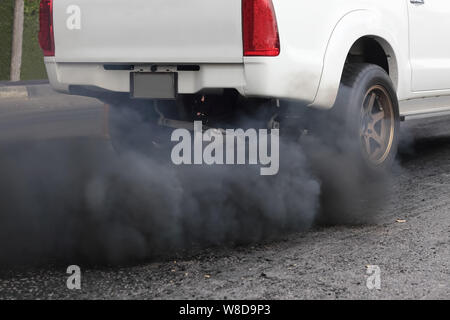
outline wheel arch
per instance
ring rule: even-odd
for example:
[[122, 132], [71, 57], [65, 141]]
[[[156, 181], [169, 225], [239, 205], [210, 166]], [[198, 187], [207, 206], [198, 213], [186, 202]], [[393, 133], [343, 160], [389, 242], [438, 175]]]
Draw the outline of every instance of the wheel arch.
[[[359, 56], [359, 62], [367, 62], [379, 65], [387, 71], [391, 79], [396, 90], [399, 85], [401, 75], [399, 69], [397, 49], [398, 46], [394, 36], [389, 32], [389, 28], [386, 27], [384, 19], [378, 13], [371, 10], [363, 9], [351, 11], [338, 21], [330, 37], [324, 57], [322, 73], [320, 83], [314, 100], [309, 106], [321, 109], [329, 109], [333, 107], [337, 96], [345, 64], [352, 58]], [[366, 49], [376, 48], [378, 52], [375, 56], [369, 56], [373, 53]]]

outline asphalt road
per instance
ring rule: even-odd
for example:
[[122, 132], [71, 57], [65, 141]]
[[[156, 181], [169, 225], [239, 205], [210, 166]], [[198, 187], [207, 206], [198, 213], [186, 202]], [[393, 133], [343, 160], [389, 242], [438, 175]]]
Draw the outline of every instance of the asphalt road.
[[[112, 299], [186, 299], [414, 299], [450, 299], [450, 117], [422, 121], [416, 120], [402, 124], [404, 134], [398, 166], [393, 173], [393, 188], [380, 207], [374, 220], [366, 224], [318, 227], [250, 245], [234, 246], [216, 246], [209, 248], [174, 254], [168, 258], [152, 259], [120, 266], [82, 265], [82, 289], [73, 291], [66, 289], [66, 266], [50, 261], [41, 263], [37, 266], [0, 266], [0, 299]], [[92, 138], [96, 139], [104, 137], [104, 107], [94, 100], [72, 97], [61, 97], [29, 101], [11, 100], [0, 101], [0, 143], [15, 144], [27, 140], [44, 140], [55, 141], [60, 138], [83, 137], [82, 144]], [[368, 264], [380, 267], [381, 289], [369, 290], [366, 285]], [[14, 212], [1, 212], [3, 216]]]

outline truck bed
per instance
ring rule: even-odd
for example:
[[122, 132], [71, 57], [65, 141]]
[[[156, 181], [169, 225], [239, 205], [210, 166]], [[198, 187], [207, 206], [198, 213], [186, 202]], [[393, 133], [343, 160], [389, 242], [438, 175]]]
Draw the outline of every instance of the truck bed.
[[[241, 0], [134, 0], [130, 1], [116, 0], [58, 0], [53, 3], [53, 9], [56, 55], [56, 62], [123, 63], [243, 63], [241, 14]], [[67, 26], [71, 14], [68, 9], [71, 5], [80, 7], [81, 21], [80, 28], [72, 29]]]

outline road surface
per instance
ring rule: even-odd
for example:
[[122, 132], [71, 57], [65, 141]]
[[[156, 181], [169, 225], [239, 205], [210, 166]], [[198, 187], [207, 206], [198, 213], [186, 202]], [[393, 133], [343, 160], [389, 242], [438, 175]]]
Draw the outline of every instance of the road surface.
[[[0, 268], [0, 299], [137, 299], [376, 299], [450, 299], [450, 117], [421, 121], [416, 120], [401, 124], [404, 133], [398, 165], [392, 174], [391, 189], [383, 200], [383, 205], [377, 208], [376, 218], [364, 224], [340, 224], [332, 226], [315, 226], [310, 229], [248, 244], [223, 245], [219, 243], [205, 248], [179, 251], [162, 258], [154, 257], [117, 264], [100, 264], [74, 258], [68, 251], [62, 260], [56, 259], [46, 251], [40, 256], [34, 251], [25, 249], [35, 245], [27, 242], [26, 232], [22, 235], [24, 243], [9, 245], [3, 236], [1, 244], [12, 257], [1, 257], [4, 263]], [[34, 155], [50, 149], [49, 165], [58, 170], [58, 165], [50, 160], [58, 155], [51, 146], [76, 140], [78, 150], [108, 149], [108, 142], [104, 137], [105, 129], [104, 106], [95, 100], [75, 97], [55, 97], [30, 100], [0, 100], [0, 145], [3, 151], [3, 164], [8, 159], [5, 150], [14, 150], [15, 145], [27, 145], [37, 152], [18, 152], [14, 161], [34, 163]], [[69, 263], [81, 265], [82, 290], [68, 291], [66, 269]], [[367, 286], [367, 265], [379, 266], [382, 289], [369, 290]], [[13, 193], [7, 196], [0, 194], [0, 205], [7, 203], [3, 208], [22, 208], [11, 205], [10, 197], [16, 197], [19, 203], [22, 196]], [[47, 205], [48, 215], [57, 219], [58, 206]], [[9, 222], [17, 212], [2, 210], [1, 215]], [[48, 175], [50, 171], [45, 165], [41, 170]], [[46, 233], [58, 233], [55, 229], [49, 228]], [[93, 246], [87, 238], [84, 246]], [[32, 222], [23, 219], [21, 226]], [[80, 157], [73, 165], [84, 162]], [[29, 173], [20, 174], [21, 179]], [[31, 259], [16, 259], [27, 256]], [[15, 221], [12, 228], [18, 228]]]

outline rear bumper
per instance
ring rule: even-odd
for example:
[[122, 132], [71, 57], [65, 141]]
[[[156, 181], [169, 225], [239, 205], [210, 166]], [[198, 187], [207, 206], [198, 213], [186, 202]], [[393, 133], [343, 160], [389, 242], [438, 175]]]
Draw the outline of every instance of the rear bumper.
[[[88, 86], [97, 87], [109, 91], [126, 93], [130, 92], [130, 70], [105, 70], [104, 64], [92, 63], [57, 63], [54, 58], [45, 58], [45, 63], [50, 82], [54, 89], [62, 92], [69, 93], [69, 86]], [[202, 64], [199, 71], [178, 71], [178, 93], [183, 94], [192, 94], [206, 89], [229, 88], [234, 88], [242, 93], [245, 86], [244, 68], [242, 64]]]
[[[267, 98], [290, 99], [303, 102], [307, 104], [313, 101], [317, 88], [320, 74], [314, 77], [303, 66], [279, 57], [275, 58], [244, 58], [244, 63], [199, 64], [200, 68], [198, 71], [178, 71], [178, 94], [191, 94], [210, 89], [236, 89], [242, 96]], [[54, 57], [45, 58], [45, 63], [50, 82], [55, 90], [66, 93], [71, 93], [70, 87], [94, 87], [117, 93], [130, 93], [130, 70], [106, 70], [103, 63], [76, 63], [58, 62]]]

